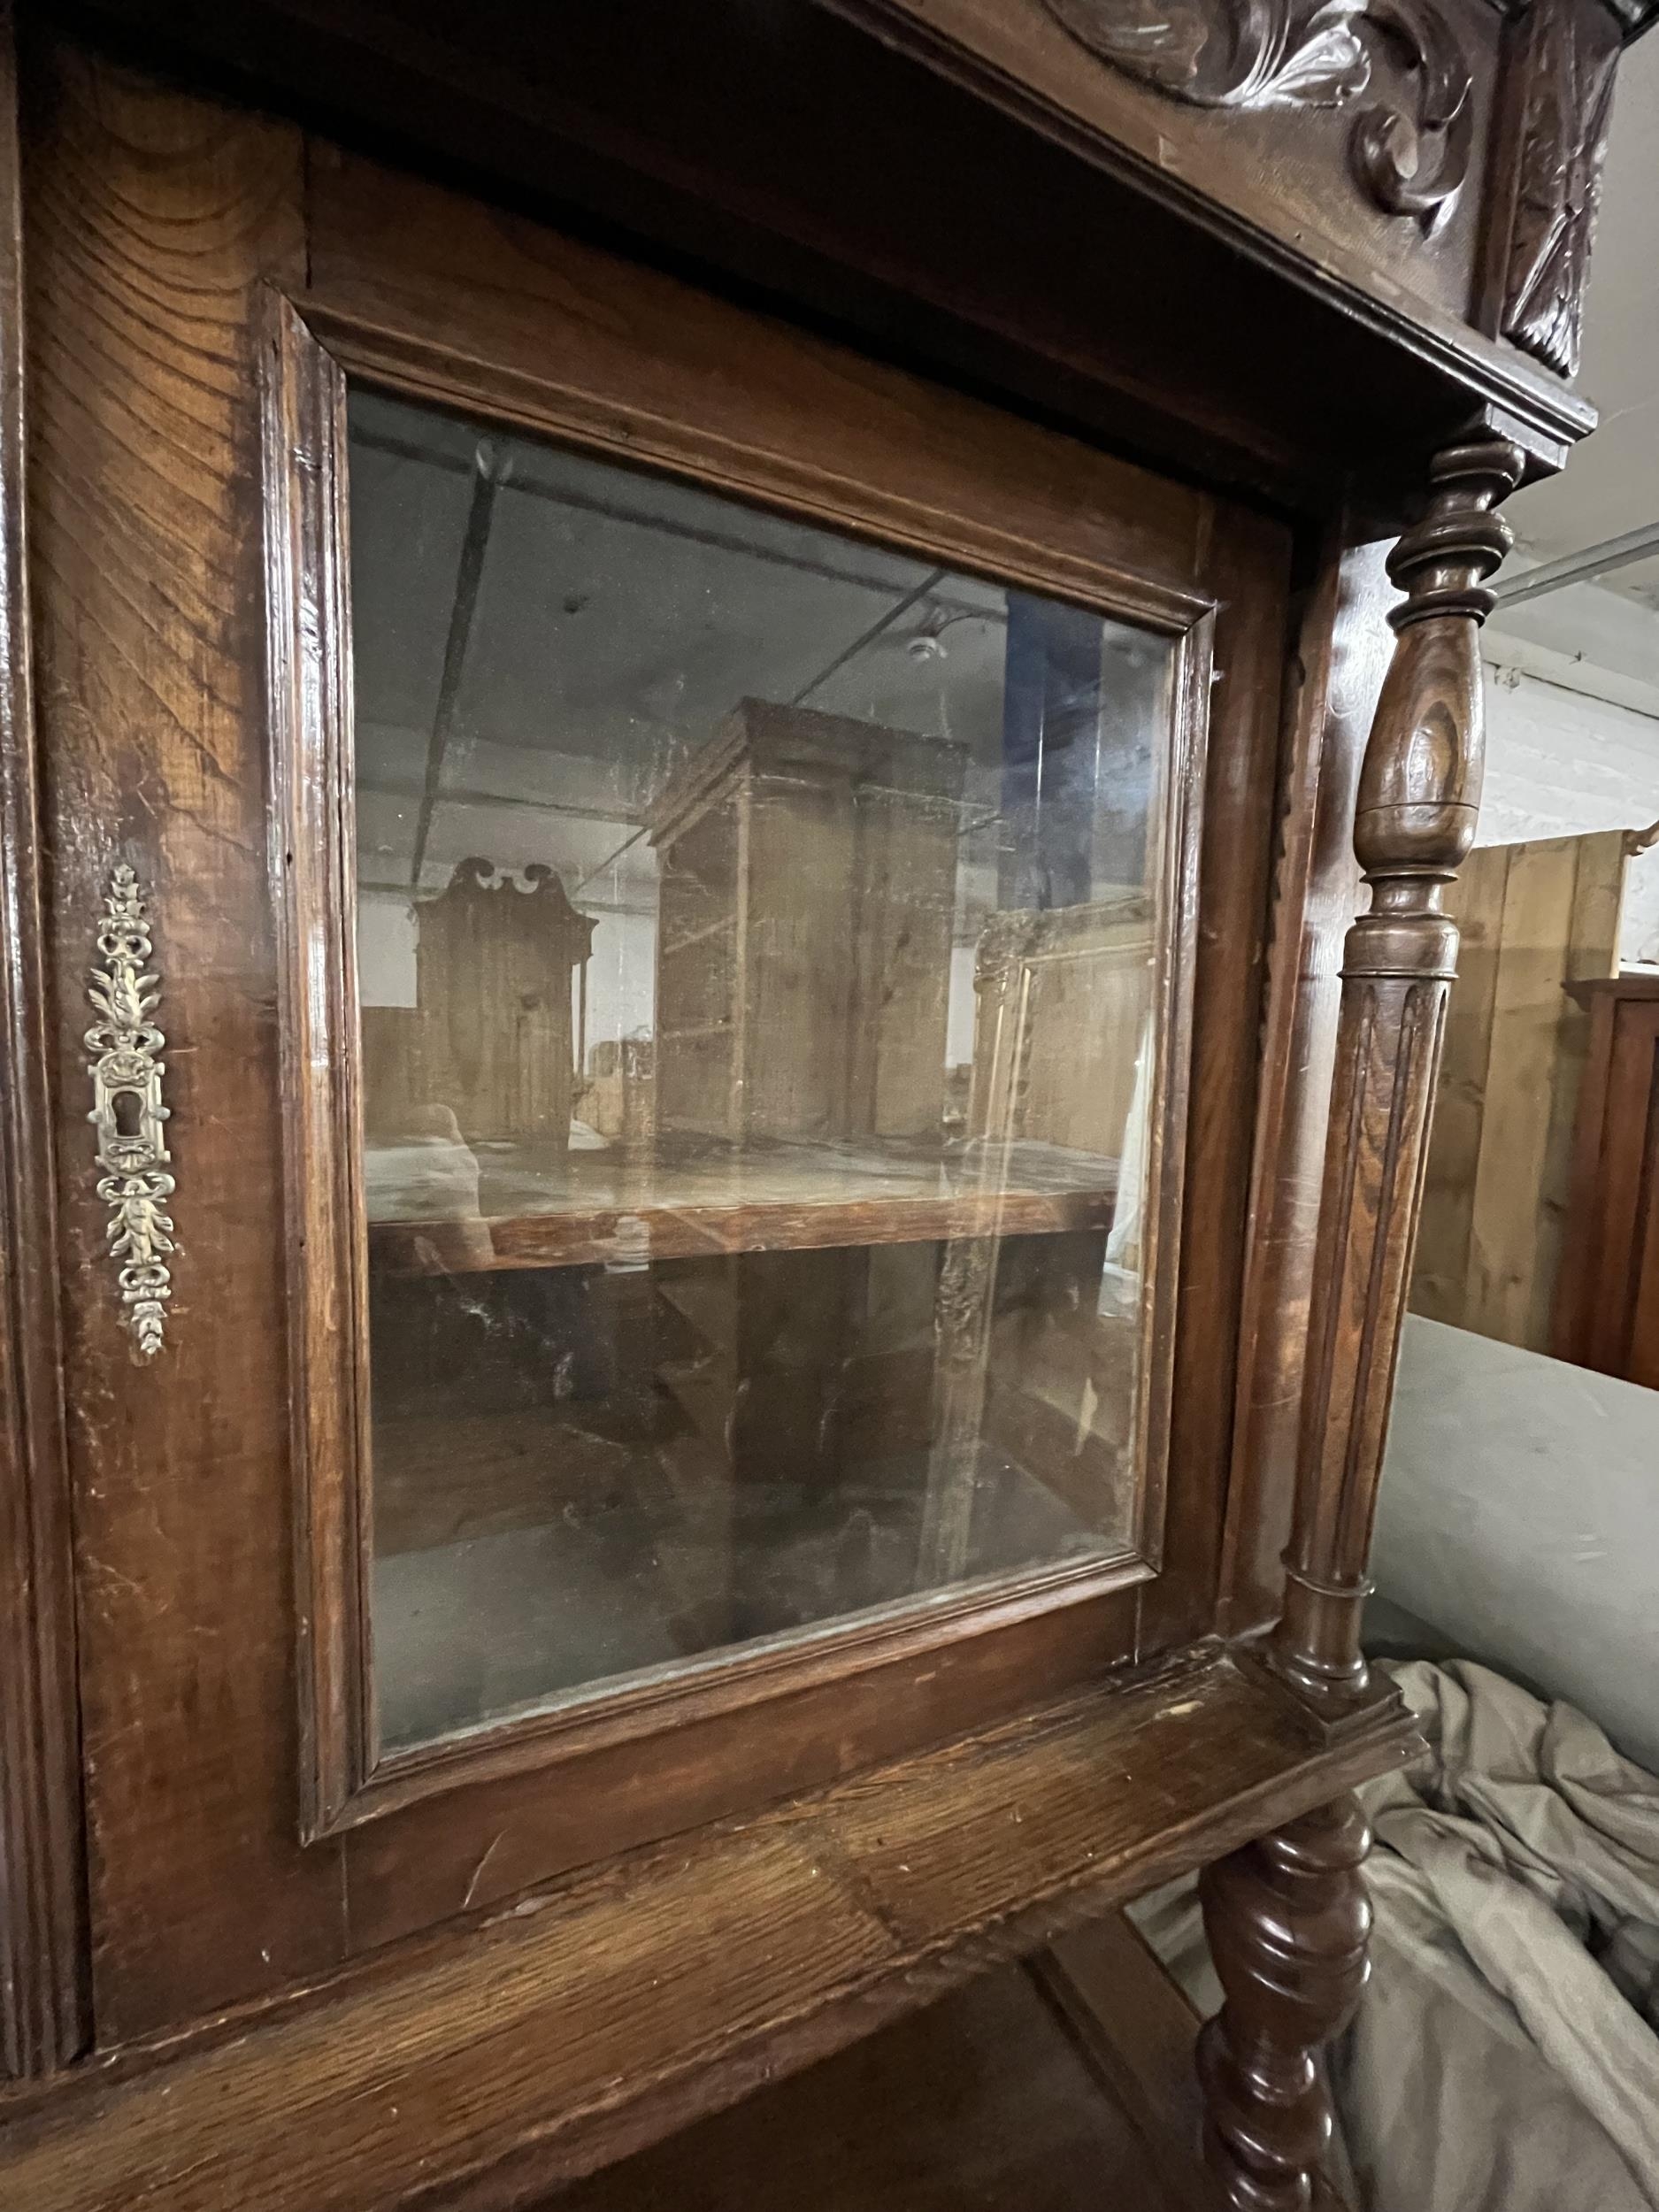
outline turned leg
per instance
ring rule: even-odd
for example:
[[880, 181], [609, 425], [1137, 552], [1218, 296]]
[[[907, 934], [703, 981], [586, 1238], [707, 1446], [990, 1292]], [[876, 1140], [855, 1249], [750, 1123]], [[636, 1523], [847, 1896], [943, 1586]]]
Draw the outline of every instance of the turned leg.
[[1349, 1793], [1206, 1869], [1200, 1890], [1207, 1933], [1226, 2002], [1201, 2034], [1197, 2056], [1206, 2105], [1206, 2152], [1232, 2212], [1308, 2212], [1333, 2123], [1314, 2055], [1349, 2021], [1366, 1978], [1371, 1912], [1361, 1869], [1371, 1839], [1359, 1801]]

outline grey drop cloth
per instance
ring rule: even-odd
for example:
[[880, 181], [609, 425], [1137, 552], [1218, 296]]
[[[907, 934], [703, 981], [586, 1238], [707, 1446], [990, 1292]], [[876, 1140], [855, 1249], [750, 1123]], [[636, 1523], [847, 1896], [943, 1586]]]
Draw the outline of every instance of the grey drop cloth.
[[[1438, 1666], [1413, 1661], [1393, 1670], [1432, 1747], [1427, 1759], [1363, 1792], [1378, 1840], [1367, 1869], [1376, 1912], [1372, 1978], [1355, 2024], [1333, 2052], [1330, 2072], [1345, 2150], [1333, 2176], [1360, 2212], [1659, 2212], [1659, 1780], [1618, 1755], [1598, 1728], [1570, 1705], [1543, 1702], [1494, 1672], [1465, 1661]], [[1148, 1898], [1133, 1915], [1202, 2011], [1219, 2005], [1190, 1883]]]

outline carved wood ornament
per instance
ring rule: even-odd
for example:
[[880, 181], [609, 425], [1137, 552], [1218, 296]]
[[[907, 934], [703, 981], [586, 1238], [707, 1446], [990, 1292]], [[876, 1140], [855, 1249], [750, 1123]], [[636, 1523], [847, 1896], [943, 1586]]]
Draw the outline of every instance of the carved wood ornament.
[[1502, 333], [1564, 377], [1576, 375], [1579, 364], [1583, 296], [1600, 196], [1619, 44], [1616, 23], [1607, 12], [1574, 5], [1572, 0], [1536, 0], [1527, 26], [1526, 88], [1515, 207], [1506, 277]]
[[1427, 0], [1043, 0], [1049, 13], [1083, 46], [1125, 73], [1188, 104], [1217, 109], [1348, 108], [1373, 88], [1374, 58], [1361, 26], [1368, 25], [1405, 58], [1414, 95], [1410, 108], [1387, 98], [1372, 98], [1356, 117], [1349, 148], [1356, 173], [1370, 197], [1389, 215], [1413, 216], [1430, 227], [1455, 196], [1467, 174], [1472, 131], [1471, 73], [1456, 35]]

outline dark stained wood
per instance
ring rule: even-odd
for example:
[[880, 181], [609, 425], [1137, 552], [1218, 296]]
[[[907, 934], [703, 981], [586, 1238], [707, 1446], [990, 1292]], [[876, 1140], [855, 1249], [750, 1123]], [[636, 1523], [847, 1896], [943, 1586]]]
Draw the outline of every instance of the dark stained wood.
[[[1057, 1146], [1018, 1142], [997, 1150], [995, 1183], [971, 1157], [872, 1141], [845, 1144], [701, 1148], [618, 1163], [607, 1155], [573, 1155], [555, 1164], [524, 1163], [525, 1210], [482, 1217], [422, 1219], [398, 1201], [395, 1182], [383, 1178], [372, 1199], [368, 1250], [377, 1271], [457, 1273], [601, 1263], [623, 1256], [662, 1258], [1087, 1231], [1110, 1227], [1116, 1199], [1117, 1163]], [[490, 1169], [495, 1186], [518, 1164], [497, 1158]]]
[[150, 2194], [175, 2212], [380, 2210], [427, 2190], [452, 2206], [507, 2206], [638, 2147], [921, 2004], [985, 1962], [1033, 1948], [1075, 1922], [1256, 1833], [1271, 1806], [1291, 1817], [1409, 1751], [1409, 1726], [1322, 1748], [1293, 1699], [1214, 1654], [848, 1781], [828, 1793], [617, 1863], [499, 1916], [460, 1945], [422, 1946], [399, 1973], [380, 1972], [252, 2027], [247, 2021], [126, 2079], [96, 2080], [18, 2119], [0, 2138], [0, 2188], [39, 2212], [121, 2212]]
[[[343, 1936], [340, 1869], [332, 1849], [296, 1850], [298, 1775], [280, 1230], [280, 1138], [268, 891], [254, 267], [301, 269], [301, 145], [291, 130], [242, 119], [59, 51], [35, 50], [26, 91], [35, 605], [47, 849], [51, 851], [67, 1406], [71, 1423], [97, 2039], [104, 2045], [334, 1962]], [[87, 1109], [85, 982], [111, 865], [132, 864], [149, 902], [165, 1007], [178, 1248], [165, 1351], [135, 1367], [111, 1280]]]
[[[1194, 52], [1192, 17], [1148, 23], [1118, 0], [1041, 0], [1045, 9], [1086, 50], [1161, 94], [1203, 111], [1225, 108], [1233, 133], [1242, 129], [1234, 119], [1268, 110], [1279, 220], [1298, 208], [1299, 155], [1304, 144], [1325, 157], [1308, 164], [1333, 196], [1347, 180], [1386, 216], [1412, 215], [1428, 233], [1458, 198], [1467, 180], [1479, 99], [1463, 27], [1491, 32], [1491, 24], [1425, 8], [1407, 11], [1361, 1], [1340, 19], [1297, 16], [1286, 0], [1271, 0], [1253, 12], [1246, 33], [1230, 0], [1202, 0], [1194, 12], [1202, 39]], [[1297, 129], [1291, 117], [1356, 104], [1348, 138], [1346, 180], [1313, 130]], [[1416, 256], [1409, 265], [1412, 282], [1432, 284], [1453, 257], [1443, 250]], [[1225, 133], [1217, 131], [1210, 157], [1240, 149]], [[1366, 36], [1390, 35], [1397, 51]]]
[[1610, 118], [1620, 27], [1601, 0], [1535, 0], [1525, 16], [1521, 50], [1513, 65], [1522, 87], [1513, 179], [1514, 203], [1503, 279], [1500, 326], [1504, 334], [1563, 377], [1578, 374], [1583, 308]]
[[1317, 2064], [1317, 2053], [1350, 2018], [1368, 1978], [1371, 1909], [1361, 1870], [1371, 1839], [1359, 1800], [1349, 1793], [1310, 1812], [1205, 1870], [1199, 1884], [1206, 1931], [1225, 1997], [1222, 2011], [1200, 2034], [1199, 2067], [1206, 2108], [1206, 2149], [1231, 2212], [1310, 2212], [1333, 2127], [1329, 2093]]
[[12, 9], [0, 7], [0, 2073], [33, 2076], [73, 2058], [88, 2034], [83, 1850], [69, 1505], [56, 1280], [58, 1228], [53, 1175], [50, 1050], [47, 1037], [39, 778], [30, 639], [25, 468], [24, 279], [16, 58]]
[[[1456, 5], [1411, 10], [1357, 5], [1294, 51], [1310, 19], [1278, 4], [1248, 10], [1210, 0], [1173, 23], [1145, 22], [1117, 0], [826, 0], [827, 4], [1092, 160], [1156, 173], [1162, 196], [1191, 194], [1210, 220], [1248, 224], [1256, 253], [1271, 240], [1287, 274], [1307, 255], [1356, 317], [1401, 315], [1417, 342], [1467, 354], [1482, 285], [1483, 185], [1463, 165], [1488, 133], [1513, 65], [1499, 18]], [[1348, 93], [1296, 115], [1299, 99], [1334, 74]], [[1502, 399], [1490, 388], [1484, 402], [1530, 412], [1511, 384]], [[1420, 175], [1399, 158], [1408, 146], [1419, 150]], [[1079, 62], [1079, 45], [1101, 58], [1096, 68]]]
[[1066, 2021], [1114, 2104], [1133, 2120], [1168, 2190], [1183, 2203], [1219, 2207], [1219, 2190], [1200, 2158], [1203, 2113], [1194, 2058], [1200, 2021], [1126, 1916], [1109, 1913], [1069, 1930], [1029, 1962], [1027, 1970]]
[[1275, 1666], [1335, 1719], [1369, 1691], [1358, 1641], [1359, 1616], [1415, 1236], [1447, 998], [1455, 964], [1456, 928], [1441, 909], [1441, 891], [1473, 844], [1484, 743], [1478, 631], [1493, 603], [1485, 583], [1509, 547], [1508, 528], [1492, 511], [1519, 480], [1521, 457], [1502, 439], [1452, 448], [1435, 458], [1429, 510], [1390, 554], [1389, 574], [1407, 595], [1388, 617], [1397, 638], [1361, 770], [1355, 847], [1371, 891], [1371, 906], [1348, 933], [1310, 1322], [1295, 1511], [1286, 1562], [1286, 1601], [1271, 1647]]
[[[786, 2082], [765, 2087], [722, 2113], [548, 2200], [544, 2212], [730, 2212], [740, 2205], [750, 2212], [981, 2212], [1004, 2206], [1033, 2212], [1198, 2212], [1202, 2171], [1169, 2187], [1127, 2105], [1105, 2093], [1096, 2069], [1019, 1967], [989, 1975]], [[1125, 2041], [1141, 2025], [1123, 2016], [1115, 2024]]]
[[310, 327], [348, 371], [431, 403], [487, 415], [539, 434], [567, 437], [605, 457], [665, 468], [715, 489], [1053, 593], [1179, 634], [1203, 618], [1210, 603], [1199, 559], [1212, 503], [1200, 492], [764, 318], [560, 234], [319, 143], [311, 176], [310, 281], [298, 303]]
[[[340, 1811], [367, 1761], [369, 1686], [360, 1663], [367, 1608], [368, 1502], [354, 1477], [368, 1454], [367, 1263], [361, 1187], [364, 1065], [357, 1049], [356, 932], [344, 932], [333, 961], [316, 964], [309, 932], [315, 913], [349, 911], [355, 891], [355, 795], [350, 777], [349, 657], [328, 642], [347, 636], [347, 489], [340, 460], [345, 449], [345, 377], [274, 288], [257, 299], [273, 863], [278, 919], [284, 1258], [288, 1293], [288, 1444], [295, 1496], [295, 1560], [303, 1632], [297, 1654], [302, 1832], [312, 1838]], [[318, 1465], [340, 1471], [328, 1486], [306, 1479]]]
[[1574, 1130], [1574, 1148], [1560, 1270], [1551, 1325], [1551, 1350], [1559, 1358], [1652, 1386], [1659, 1386], [1659, 978], [1629, 972], [1614, 979], [1581, 985], [1574, 994], [1589, 1005], [1592, 1031]]
[[[1206, 764], [1205, 828], [1197, 887], [1202, 951], [1194, 979], [1193, 1071], [1187, 1097], [1171, 1102], [1171, 1113], [1188, 1112], [1173, 1354], [1168, 1455], [1149, 1448], [1149, 1463], [1169, 1467], [1160, 1578], [1147, 1593], [1142, 1621], [1143, 1651], [1206, 1632], [1214, 1623], [1233, 1430], [1233, 1392], [1215, 1387], [1217, 1358], [1233, 1374], [1244, 1291], [1251, 1141], [1260, 1069], [1259, 1045], [1270, 926], [1273, 822], [1279, 802], [1279, 716], [1288, 620], [1285, 602], [1252, 608], [1251, 580], [1265, 574], [1286, 578], [1291, 549], [1282, 527], [1256, 516], [1217, 539], [1213, 549], [1220, 605], [1216, 622], [1211, 713], [1216, 718]], [[1172, 1241], [1172, 1220], [1161, 1232]]]
[[1144, 1570], [1133, 1563], [1056, 1576], [1045, 1589], [1019, 1588], [1002, 1604], [984, 1605], [977, 1593], [895, 1634], [888, 1623], [828, 1640], [810, 1656], [790, 1652], [664, 1686], [618, 1693], [597, 1707], [549, 1714], [384, 1762], [357, 1793], [350, 1811], [359, 1824], [343, 1830], [349, 1950], [357, 1956], [616, 1853], [856, 1774], [863, 1768], [1105, 1678], [1135, 1653]]
[[1271, 1622], [1283, 1601], [1282, 1551], [1290, 1532], [1330, 1079], [1339, 1008], [1340, 954], [1359, 879], [1350, 840], [1355, 790], [1370, 721], [1388, 657], [1384, 611], [1390, 597], [1381, 545], [1344, 545], [1340, 528], [1318, 549], [1299, 598], [1298, 635], [1287, 673], [1280, 810], [1262, 1050], [1262, 1086], [1251, 1175], [1249, 1257], [1241, 1317], [1234, 1448], [1225, 1540], [1220, 1626], [1239, 1634]]
[[[322, 118], [338, 136], [369, 130], [549, 203], [589, 210], [707, 272], [736, 277], [983, 386], [987, 383], [1179, 467], [1275, 492], [1294, 479], [1330, 497], [1353, 466], [1408, 496], [1425, 440], [1448, 438], [1479, 405], [1506, 406], [1542, 466], [1556, 467], [1592, 417], [1543, 367], [1469, 332], [1450, 307], [1409, 297], [1428, 263], [1455, 292], [1479, 208], [1472, 181], [1455, 211], [1453, 251], [1437, 253], [1411, 219], [1367, 213], [1345, 170], [1348, 117], [1329, 113], [1271, 146], [1272, 117], [1186, 116], [1164, 96], [1087, 65], [1035, 1], [926, 11], [907, 0], [773, 0], [758, 50], [751, 17], [669, 14], [648, 0], [568, 0], [543, 26], [509, 0], [485, 0], [462, 21], [431, 0], [403, 0], [394, 14], [370, 0], [248, 0], [235, 10], [180, 10], [148, 0], [101, 0], [101, 14], [210, 58]], [[1469, 14], [1484, 79], [1496, 71], [1497, 19]], [[1271, 326], [1272, 349], [1238, 348], [1228, 334]], [[1171, 120], [1194, 126], [1179, 158], [1164, 159]], [[1079, 283], [1077, 270], [1099, 262], [1111, 283]], [[1164, 280], [1178, 254], [1191, 281]]]

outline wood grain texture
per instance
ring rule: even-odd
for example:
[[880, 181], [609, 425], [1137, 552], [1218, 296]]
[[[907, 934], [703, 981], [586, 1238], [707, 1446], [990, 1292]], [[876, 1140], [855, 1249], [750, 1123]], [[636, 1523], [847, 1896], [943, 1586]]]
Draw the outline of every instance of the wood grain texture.
[[1410, 1294], [1413, 1310], [1531, 1350], [1548, 1351], [1562, 1236], [1568, 1216], [1572, 1129], [1588, 1046], [1591, 1017], [1571, 987], [1616, 974], [1627, 833], [1617, 832], [1476, 849], [1446, 901], [1460, 933], [1457, 987], [1452, 996], [1425, 1179], [1423, 1223]]
[[58, 1236], [42, 903], [41, 810], [29, 612], [22, 184], [19, 167], [17, 59], [12, 8], [0, 8], [0, 2073], [30, 2076], [73, 2058], [89, 2032], [72, 1553], [56, 1275]]
[[1194, 2200], [1168, 2192], [1131, 2116], [1103, 2091], [1092, 2063], [1019, 1967], [987, 1976], [785, 2082], [764, 2087], [733, 2108], [557, 2195], [547, 2212], [646, 2212], [672, 2204], [678, 2212], [798, 2212], [803, 2202], [821, 2212], [964, 2212], [988, 2205], [1018, 2205], [1026, 2212], [1099, 2212], [1105, 2177], [1112, 2212], [1177, 2212]]
[[503, 2208], [629, 2151], [915, 2007], [985, 1962], [1033, 1947], [1075, 1919], [1241, 1842], [1277, 1810], [1292, 1816], [1404, 1755], [1409, 1730], [1322, 1750], [1291, 1699], [1213, 1655], [875, 1771], [764, 1816], [637, 1855], [525, 1903], [478, 1931], [469, 1945], [425, 1947], [398, 1975], [380, 1975], [121, 2081], [88, 2079], [72, 2096], [19, 2116], [0, 2139], [0, 2187], [42, 2212], [120, 2212], [152, 2198], [176, 2212], [273, 2212], [303, 2201], [311, 2212], [373, 2212], [396, 2205]]
[[1579, 987], [1591, 1012], [1591, 1036], [1575, 1131], [1571, 1192], [1549, 1348], [1557, 1357], [1659, 1387], [1659, 979], [1632, 973]]
[[1133, 2124], [1170, 2193], [1182, 2205], [1215, 2208], [1220, 2205], [1220, 2193], [1200, 2156], [1204, 2114], [1194, 2062], [1200, 2020], [1127, 1916], [1112, 1912], [1064, 1932], [1028, 1962], [1027, 1970], [1065, 2020], [1116, 2108]]
[[1371, 1838], [1359, 1800], [1349, 1794], [1316, 1809], [1206, 1870], [1199, 1883], [1206, 1931], [1225, 1997], [1223, 2010], [1200, 2034], [1199, 2063], [1207, 2114], [1206, 2149], [1230, 2212], [1312, 2212], [1333, 2127], [1330, 2094], [1317, 2063], [1318, 2051], [1350, 2018], [1368, 1978], [1371, 1909], [1361, 1870]]
[[[48, 843], [52, 855], [66, 1383], [75, 1490], [81, 1695], [98, 2040], [105, 2045], [335, 1960], [342, 1935], [339, 1870], [328, 1852], [297, 1852], [297, 1748], [280, 1250], [280, 1156], [266, 820], [255, 275], [301, 263], [297, 135], [158, 88], [42, 42], [31, 50], [28, 303], [35, 403], [35, 582]], [[137, 1369], [110, 1294], [88, 1134], [81, 992], [111, 864], [125, 859], [147, 889], [165, 992], [171, 1144], [178, 1179], [175, 1298], [165, 1356]]]
[[[449, 1218], [371, 1220], [368, 1247], [376, 1272], [457, 1274], [654, 1259], [1109, 1229], [1116, 1203], [1117, 1162], [1057, 1148], [1014, 1146], [1002, 1187], [980, 1187], [983, 1176], [958, 1158], [933, 1163], [912, 1150], [802, 1146], [789, 1152], [754, 1150], [660, 1166], [644, 1160], [592, 1171], [593, 1162], [573, 1155], [569, 1172], [540, 1178], [541, 1202], [519, 1212]], [[379, 1203], [395, 1208], [396, 1194], [383, 1183]]]
[[1239, 1634], [1268, 1624], [1283, 1601], [1282, 1553], [1290, 1531], [1322, 1171], [1339, 1007], [1341, 949], [1358, 884], [1350, 833], [1360, 761], [1387, 660], [1386, 583], [1380, 545], [1343, 543], [1354, 526], [1346, 518], [1317, 549], [1296, 602], [1297, 637], [1287, 671], [1279, 804], [1262, 1043], [1262, 1085], [1251, 1171], [1249, 1243], [1241, 1313], [1233, 1459], [1226, 1510], [1220, 1626]]
[[[1194, 887], [1201, 922], [1193, 1005], [1194, 1046], [1189, 1091], [1171, 1100], [1171, 1115], [1187, 1115], [1185, 1187], [1182, 1191], [1162, 1571], [1143, 1608], [1143, 1651], [1210, 1631], [1216, 1620], [1233, 1439], [1233, 1390], [1214, 1387], [1217, 1372], [1236, 1373], [1248, 1261], [1250, 1158], [1262, 1064], [1258, 1051], [1266, 984], [1273, 828], [1279, 795], [1280, 693], [1285, 673], [1290, 545], [1283, 526], [1253, 514], [1217, 534], [1211, 551], [1221, 600], [1213, 644], [1212, 726], [1206, 764], [1205, 831]], [[1254, 601], [1252, 584], [1271, 577], [1273, 596]]]
[[1500, 322], [1503, 334], [1563, 377], [1576, 376], [1580, 362], [1583, 308], [1607, 145], [1620, 38], [1615, 14], [1599, 0], [1536, 0], [1527, 13], [1517, 68], [1523, 86], [1518, 139], [1512, 169], [1514, 201]]
[[[975, 88], [1112, 166], [1178, 173], [1196, 200], [1229, 227], [1245, 221], [1283, 265], [1307, 256], [1355, 316], [1374, 315], [1386, 301], [1425, 338], [1467, 343], [1488, 187], [1479, 177], [1504, 66], [1501, 26], [1460, 7], [1375, 10], [1375, 38], [1356, 35], [1359, 6], [1321, 18], [1297, 68], [1286, 66], [1272, 97], [1261, 97], [1310, 17], [1276, 9], [1187, 11], [1177, 20], [1141, 20], [1110, 0], [830, 0], [833, 5]], [[1439, 202], [1446, 219], [1426, 242], [1405, 168], [1406, 145], [1420, 145], [1424, 200], [1469, 170], [1464, 188]], [[1347, 63], [1344, 96], [1322, 102], [1323, 113], [1294, 112], [1339, 52]], [[1089, 68], [1077, 52], [1079, 35], [1116, 65]], [[1241, 79], [1233, 96], [1207, 101], [1199, 88]], [[1347, 101], [1372, 81], [1356, 119]]]
[[[1118, 0], [1042, 0], [1048, 12], [1089, 51], [1170, 98], [1233, 117], [1263, 110], [1333, 111], [1363, 101], [1351, 127], [1348, 165], [1351, 180], [1385, 214], [1417, 217], [1426, 232], [1457, 197], [1467, 179], [1477, 102], [1472, 71], [1454, 18], [1439, 8], [1355, 4], [1305, 19], [1285, 0], [1243, 10], [1225, 0], [1208, 0], [1195, 10], [1201, 38], [1194, 52], [1192, 19], [1187, 15], [1152, 24]], [[1391, 87], [1379, 61], [1396, 62], [1386, 45], [1374, 60], [1366, 28], [1390, 35], [1405, 65], [1403, 86]], [[1338, 189], [1338, 174], [1327, 168], [1327, 184]]]
[[1389, 616], [1397, 639], [1361, 771], [1354, 844], [1373, 895], [1345, 943], [1341, 1011], [1312, 1305], [1294, 1519], [1286, 1558], [1286, 1601], [1271, 1644], [1273, 1663], [1335, 1722], [1367, 1698], [1370, 1679], [1357, 1645], [1359, 1614], [1426, 1156], [1427, 1131], [1457, 936], [1440, 897], [1473, 842], [1482, 767], [1482, 697], [1476, 637], [1492, 602], [1484, 584], [1510, 542], [1493, 508], [1518, 482], [1522, 457], [1502, 440], [1451, 448], [1434, 460], [1428, 510], [1390, 555], [1389, 573], [1407, 595]]
[[[357, 1047], [356, 931], [345, 932], [326, 966], [314, 960], [311, 917], [349, 910], [355, 892], [355, 794], [350, 771], [350, 686], [344, 376], [273, 287], [257, 296], [261, 477], [270, 743], [270, 849], [278, 927], [284, 1261], [288, 1316], [288, 1476], [293, 1486], [296, 1592], [303, 1630], [297, 1653], [302, 1833], [314, 1839], [342, 1809], [368, 1759], [370, 1686], [360, 1660], [367, 1611], [368, 1499], [356, 1475], [368, 1456], [367, 1263], [362, 1182], [365, 1060]], [[337, 1470], [334, 1483], [312, 1482], [313, 1467]]]
[[1072, 597], [1167, 632], [1183, 632], [1209, 610], [1194, 566], [1208, 504], [1201, 493], [810, 336], [734, 309], [715, 296], [549, 229], [321, 145], [311, 179], [311, 267], [302, 310], [317, 335], [346, 366], [423, 400], [476, 411], [543, 434], [572, 436], [602, 455], [658, 466], [811, 520]]

